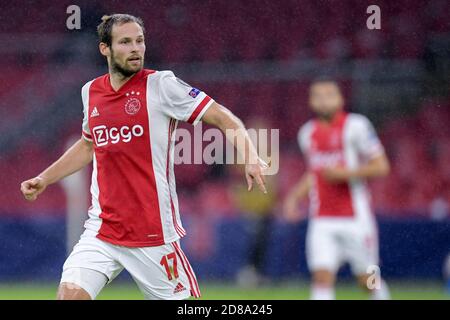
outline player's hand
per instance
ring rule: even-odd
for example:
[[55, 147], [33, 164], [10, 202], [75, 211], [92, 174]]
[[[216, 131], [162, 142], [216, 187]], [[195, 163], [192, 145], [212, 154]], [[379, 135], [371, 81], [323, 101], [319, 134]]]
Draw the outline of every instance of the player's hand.
[[47, 186], [47, 184], [43, 178], [41, 177], [36, 177], [25, 181], [21, 183], [21, 191], [27, 201], [32, 201], [36, 200], [38, 195], [44, 191]]
[[327, 181], [331, 183], [340, 183], [348, 181], [351, 177], [351, 172], [347, 169], [343, 167], [336, 167], [332, 168], [326, 168], [321, 171], [321, 176]]
[[246, 164], [245, 167], [245, 174], [248, 186], [248, 191], [251, 191], [253, 187], [253, 181], [255, 181], [262, 192], [266, 194], [267, 192], [265, 184], [264, 173], [265, 170], [269, 168], [269, 165], [264, 162], [263, 160], [259, 159], [257, 164]]

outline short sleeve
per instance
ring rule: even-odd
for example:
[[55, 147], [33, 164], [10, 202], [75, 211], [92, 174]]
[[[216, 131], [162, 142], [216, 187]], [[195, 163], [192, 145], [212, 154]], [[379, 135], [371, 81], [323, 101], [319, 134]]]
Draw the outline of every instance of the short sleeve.
[[310, 138], [313, 124], [312, 121], [309, 121], [301, 127], [298, 133], [297, 138], [298, 143], [302, 153], [305, 157], [307, 156], [310, 143], [311, 139]]
[[353, 129], [355, 147], [360, 155], [367, 159], [371, 159], [376, 157], [383, 153], [384, 149], [371, 122], [365, 116], [359, 115], [354, 115], [354, 131]]
[[89, 91], [92, 81], [90, 81], [83, 86], [81, 92], [83, 108], [82, 134], [83, 138], [89, 141], [92, 141], [92, 136], [90, 131], [88, 122], [89, 116]]
[[188, 122], [195, 125], [199, 122], [206, 111], [212, 104], [215, 101], [202, 91], [189, 85], [175, 76], [171, 71], [161, 71], [161, 76], [159, 82], [159, 88], [160, 102], [163, 113], [170, 117], [181, 121]]

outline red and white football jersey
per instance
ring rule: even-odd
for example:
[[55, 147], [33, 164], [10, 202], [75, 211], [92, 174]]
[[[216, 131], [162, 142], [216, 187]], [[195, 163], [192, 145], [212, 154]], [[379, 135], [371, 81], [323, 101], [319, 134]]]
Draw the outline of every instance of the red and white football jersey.
[[352, 169], [358, 168], [363, 163], [381, 154], [384, 150], [371, 123], [365, 116], [352, 113], [339, 112], [330, 124], [325, 124], [315, 120], [310, 120], [299, 130], [298, 141], [307, 162], [307, 166], [313, 176], [313, 186], [310, 192], [310, 214], [312, 218], [326, 217], [354, 218], [359, 221], [373, 218], [371, 213], [370, 196], [365, 181], [361, 179], [353, 179], [349, 182], [334, 184], [325, 181], [319, 173], [323, 168], [340, 166]]
[[82, 89], [84, 116], [82, 127], [82, 135], [86, 140], [93, 141], [94, 151], [91, 189], [92, 201], [85, 227], [96, 232], [98, 238], [114, 244], [132, 247], [159, 246], [177, 240], [185, 235], [180, 218], [174, 173], [174, 137], [178, 121], [185, 121], [195, 125], [214, 101], [203, 92], [190, 86], [174, 76], [171, 71], [156, 71], [144, 69], [136, 74], [117, 91], [112, 88], [109, 74], [101, 76], [85, 84]]

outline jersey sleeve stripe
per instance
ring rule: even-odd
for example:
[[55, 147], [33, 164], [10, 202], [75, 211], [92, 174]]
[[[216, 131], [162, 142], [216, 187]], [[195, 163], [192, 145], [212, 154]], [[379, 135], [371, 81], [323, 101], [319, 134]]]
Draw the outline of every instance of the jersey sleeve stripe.
[[196, 124], [199, 120], [205, 111], [207, 106], [209, 107], [213, 100], [208, 96], [206, 96], [199, 104], [193, 112], [190, 117], [189, 116], [188, 122], [192, 124]]
[[82, 133], [83, 138], [84, 138], [89, 141], [92, 141], [92, 136], [83, 130]]

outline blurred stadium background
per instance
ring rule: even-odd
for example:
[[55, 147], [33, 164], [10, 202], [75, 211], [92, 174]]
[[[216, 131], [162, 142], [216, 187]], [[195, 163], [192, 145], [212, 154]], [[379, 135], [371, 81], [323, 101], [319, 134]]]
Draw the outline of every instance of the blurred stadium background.
[[[107, 71], [105, 62], [98, 52], [95, 28], [103, 14], [123, 12], [143, 17], [147, 31], [146, 68], [173, 70], [182, 79], [201, 88], [244, 120], [249, 125], [280, 129], [280, 172], [269, 181], [271, 194], [263, 200], [258, 193], [244, 194], [244, 181], [237, 169], [229, 166], [178, 165], [176, 172], [181, 211], [189, 235], [182, 241], [198, 276], [205, 298], [308, 298], [308, 275], [304, 254], [305, 222], [289, 226], [280, 217], [280, 205], [287, 191], [303, 173], [304, 166], [296, 140], [297, 130], [311, 115], [307, 107], [307, 89], [311, 78], [324, 73], [334, 76], [343, 84], [347, 98], [347, 110], [363, 113], [375, 123], [393, 166], [390, 176], [371, 184], [380, 233], [382, 272], [392, 286], [394, 298], [449, 298], [450, 287], [446, 289], [445, 262], [450, 252], [450, 7], [448, 0], [304, 1], [230, 0], [150, 1], [63, 1], [41, 1], [12, 2], [0, 0], [0, 176], [0, 299], [53, 299], [63, 263], [87, 213], [83, 211], [67, 226], [68, 201], [62, 184], [52, 186], [34, 204], [24, 201], [19, 191], [20, 182], [37, 174], [61, 154], [71, 139], [79, 137], [82, 117], [80, 89], [85, 82]], [[142, 298], [125, 273], [100, 298]], [[344, 268], [338, 298], [365, 298], [350, 284], [348, 270]], [[366, 7], [375, 3], [381, 7], [381, 30], [368, 30]], [[76, 3], [81, 9], [81, 30], [68, 30], [66, 7]], [[72, 181], [81, 191], [73, 201], [88, 204], [88, 174], [87, 170]]]

